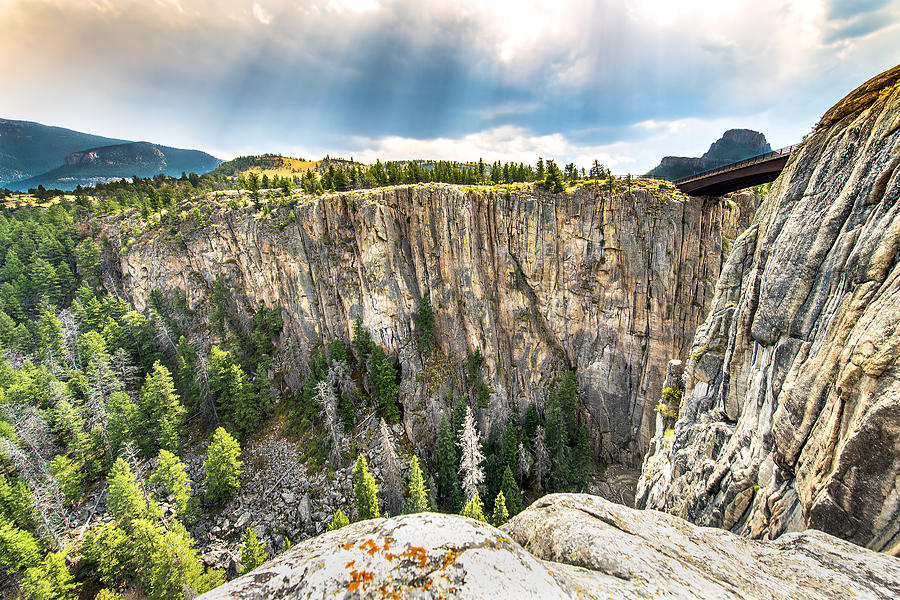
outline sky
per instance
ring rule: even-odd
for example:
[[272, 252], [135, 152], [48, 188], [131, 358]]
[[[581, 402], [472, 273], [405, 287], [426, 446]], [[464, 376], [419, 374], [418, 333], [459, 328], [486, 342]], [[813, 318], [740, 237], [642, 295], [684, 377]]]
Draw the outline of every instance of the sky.
[[327, 154], [369, 162], [415, 158], [535, 162], [539, 155], [588, 167], [596, 158], [617, 173], [644, 173], [664, 155], [699, 156], [727, 129], [739, 127], [763, 131], [774, 149], [800, 141], [829, 107], [869, 78], [900, 63], [900, 0], [630, 0], [626, 1], [542, 0], [294, 0], [0, 0], [0, 118], [29, 120], [102, 135], [205, 150], [221, 158], [268, 152], [315, 159]]

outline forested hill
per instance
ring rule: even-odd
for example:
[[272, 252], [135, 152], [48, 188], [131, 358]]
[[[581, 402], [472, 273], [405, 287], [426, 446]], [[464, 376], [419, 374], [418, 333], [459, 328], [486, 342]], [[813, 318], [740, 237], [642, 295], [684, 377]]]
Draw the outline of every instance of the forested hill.
[[115, 144], [125, 143], [126, 140], [105, 137], [80, 132], [60, 127], [49, 126], [34, 122], [0, 119], [0, 188], [5, 187], [12, 182], [42, 174], [63, 164], [66, 156], [80, 150]]
[[31, 122], [0, 119], [0, 188], [24, 191], [41, 186], [47, 189], [72, 190], [79, 186], [88, 186], [130, 176], [150, 177], [160, 174], [177, 176], [184, 172], [202, 174], [215, 168], [222, 161], [204, 152], [176, 148], [143, 142], [135, 142], [92, 135], [58, 127], [54, 127]]

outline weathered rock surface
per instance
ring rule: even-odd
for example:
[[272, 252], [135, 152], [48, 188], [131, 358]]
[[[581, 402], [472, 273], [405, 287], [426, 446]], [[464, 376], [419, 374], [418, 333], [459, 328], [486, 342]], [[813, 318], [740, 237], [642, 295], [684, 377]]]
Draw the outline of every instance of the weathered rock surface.
[[661, 509], [704, 525], [713, 525], [762, 539], [812, 527], [890, 554], [900, 553], [900, 312], [900, 66], [868, 82], [827, 112], [809, 139], [797, 150], [759, 209], [753, 225], [735, 243], [720, 277], [710, 314], [697, 332], [686, 366], [686, 392], [673, 433], [658, 431], [644, 465], [636, 505]]
[[209, 600], [220, 598], [560, 598], [617, 599], [657, 597], [695, 599], [829, 599], [843, 597], [891, 599], [900, 595], [900, 560], [862, 548], [817, 531], [792, 534], [774, 542], [752, 541], [721, 530], [698, 527], [665, 513], [629, 509], [594, 496], [565, 494], [543, 497], [500, 530], [459, 516], [428, 513], [360, 522], [304, 542], [251, 573], [202, 596]]
[[[178, 241], [165, 230], [131, 235], [131, 244], [122, 250], [120, 233], [134, 224], [126, 220], [106, 220], [103, 229], [116, 248], [114, 259], [121, 273], [121, 290], [141, 311], [154, 288], [185, 290], [191, 308], [204, 314], [212, 281], [220, 274], [248, 310], [259, 301], [282, 306], [285, 323], [281, 365], [289, 383], [297, 388], [311, 348], [335, 338], [349, 340], [353, 319], [359, 314], [375, 340], [399, 358], [402, 374], [401, 395], [406, 433], [417, 446], [426, 447], [433, 441], [441, 413], [448, 409], [452, 384], [464, 381], [462, 362], [478, 348], [486, 358], [485, 378], [495, 392], [480, 416], [482, 432], [511, 412], [522, 414], [530, 401], [541, 402], [553, 379], [569, 365], [576, 369], [595, 450], [603, 459], [637, 464], [647, 448], [667, 360], [684, 354], [711, 300], [723, 260], [723, 247], [746, 227], [759, 198], [747, 193], [722, 203], [686, 197], [655, 182], [636, 182], [631, 189], [584, 186], [565, 194], [549, 194], [530, 186], [515, 186], [507, 197], [503, 189], [441, 185], [406, 186], [309, 198], [295, 196], [288, 207], [273, 198], [270, 214], [232, 206], [242, 200], [223, 196], [199, 226], [188, 211]], [[413, 315], [426, 291], [434, 305], [441, 355], [424, 365], [412, 337]]]

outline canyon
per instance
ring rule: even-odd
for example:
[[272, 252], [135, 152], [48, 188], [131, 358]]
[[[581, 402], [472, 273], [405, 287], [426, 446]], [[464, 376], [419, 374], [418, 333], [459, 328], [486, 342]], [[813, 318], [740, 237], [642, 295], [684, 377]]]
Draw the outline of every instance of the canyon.
[[[268, 216], [251, 206], [235, 209], [228, 204], [235, 199], [226, 194], [203, 201], [205, 227], [182, 226], [181, 241], [164, 229], [129, 235], [126, 249], [120, 242], [129, 225], [127, 218], [109, 218], [102, 232], [114, 244], [110, 259], [119, 275], [116, 288], [142, 312], [153, 289], [182, 290], [193, 313], [207, 314], [213, 281], [222, 276], [248, 321], [257, 302], [281, 307], [285, 326], [279, 345], [285, 386], [298, 388], [311, 351], [337, 338], [350, 342], [353, 319], [359, 315], [375, 341], [400, 360], [403, 421], [407, 437], [418, 447], [430, 448], [441, 414], [449, 414], [453, 393], [460, 393], [465, 359], [478, 350], [485, 358], [485, 379], [494, 392], [478, 413], [482, 432], [513, 414], [522, 417], [531, 401], [542, 407], [549, 387], [565, 369], [575, 369], [581, 391], [581, 413], [588, 425], [596, 456], [607, 462], [638, 466], [648, 446], [666, 362], [684, 354], [710, 303], [728, 245], [748, 224], [761, 196], [741, 193], [721, 202], [686, 197], [662, 183], [636, 181], [629, 191], [620, 183], [611, 191], [595, 182], [564, 194], [552, 194], [530, 185], [491, 189], [434, 184], [398, 187], [301, 199], [293, 206], [272, 207]], [[425, 293], [434, 307], [439, 357], [426, 364], [413, 342], [413, 317]]]

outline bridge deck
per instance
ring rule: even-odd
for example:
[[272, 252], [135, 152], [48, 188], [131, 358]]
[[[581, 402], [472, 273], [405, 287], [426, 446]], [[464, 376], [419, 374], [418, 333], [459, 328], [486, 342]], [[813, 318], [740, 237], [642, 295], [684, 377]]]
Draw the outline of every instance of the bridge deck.
[[796, 145], [756, 156], [715, 169], [690, 176], [673, 182], [681, 192], [694, 196], [718, 196], [726, 193], [769, 182], [774, 181], [783, 169]]

